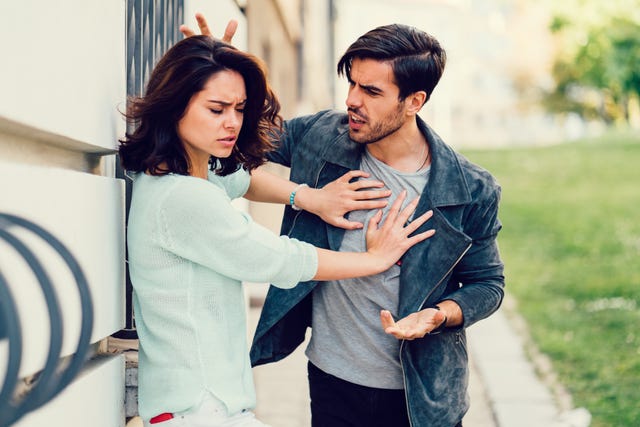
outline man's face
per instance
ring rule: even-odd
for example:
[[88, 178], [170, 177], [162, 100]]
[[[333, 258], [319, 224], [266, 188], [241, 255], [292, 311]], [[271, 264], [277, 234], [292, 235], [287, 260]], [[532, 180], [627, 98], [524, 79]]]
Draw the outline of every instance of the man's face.
[[392, 134], [402, 127], [406, 120], [405, 109], [405, 102], [398, 101], [399, 89], [393, 80], [393, 72], [390, 63], [369, 59], [354, 58], [351, 65], [350, 86], [346, 101], [349, 117], [349, 137], [355, 142], [367, 144], [376, 142]]

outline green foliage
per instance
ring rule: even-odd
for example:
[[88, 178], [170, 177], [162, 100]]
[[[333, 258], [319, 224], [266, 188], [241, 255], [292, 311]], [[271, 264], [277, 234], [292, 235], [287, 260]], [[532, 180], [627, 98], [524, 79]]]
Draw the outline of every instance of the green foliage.
[[[610, 2], [607, 7], [601, 5], [602, 10], [591, 4], [591, 14], [600, 19], [588, 19], [574, 11], [557, 12], [551, 20], [550, 29], [556, 36], [559, 47], [552, 72], [556, 83], [555, 89], [546, 95], [546, 105], [550, 110], [558, 112], [567, 111], [577, 112], [587, 119], [599, 118], [608, 123], [629, 122], [629, 103], [637, 100], [640, 94], [640, 19], [635, 11], [630, 11], [624, 7], [635, 2]], [[618, 4], [622, 7], [612, 8], [611, 4]], [[640, 7], [640, 2], [636, 2], [636, 9]]]
[[466, 152], [469, 158], [490, 170], [499, 180], [503, 188], [500, 216], [504, 226], [498, 238], [506, 267], [507, 292], [516, 298], [518, 310], [527, 321], [533, 338], [540, 350], [549, 356], [561, 380], [573, 395], [575, 405], [587, 407], [593, 416], [592, 427], [617, 426], [640, 426], [640, 257], [640, 135], [620, 136], [542, 148], [513, 149]]

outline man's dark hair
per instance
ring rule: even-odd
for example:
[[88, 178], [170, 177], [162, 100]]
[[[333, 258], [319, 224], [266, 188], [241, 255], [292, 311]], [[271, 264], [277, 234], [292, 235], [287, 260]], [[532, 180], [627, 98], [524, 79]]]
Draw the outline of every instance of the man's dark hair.
[[346, 51], [338, 62], [337, 69], [339, 76], [346, 75], [347, 79], [351, 80], [351, 68], [353, 59], [370, 59], [389, 62], [392, 68], [395, 82], [399, 89], [399, 97], [402, 101], [409, 95], [418, 91], [425, 91], [427, 95], [426, 100], [428, 100], [442, 75], [446, 64], [446, 53], [435, 38], [427, 33], [410, 26], [399, 24], [393, 24], [375, 28], [358, 38]]

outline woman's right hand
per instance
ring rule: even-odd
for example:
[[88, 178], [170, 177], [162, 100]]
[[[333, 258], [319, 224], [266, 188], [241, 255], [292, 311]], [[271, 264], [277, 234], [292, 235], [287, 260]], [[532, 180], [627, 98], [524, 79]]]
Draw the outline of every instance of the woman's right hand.
[[435, 230], [431, 229], [424, 232], [412, 235], [421, 226], [433, 216], [433, 211], [429, 211], [407, 223], [417, 206], [419, 199], [415, 199], [407, 205], [404, 209], [400, 209], [406, 197], [406, 191], [403, 191], [396, 199], [389, 210], [384, 222], [380, 225], [382, 218], [382, 211], [378, 211], [370, 220], [366, 234], [367, 253], [376, 258], [382, 267], [381, 271], [386, 270], [399, 260], [402, 255], [412, 246], [429, 238], [435, 234]]

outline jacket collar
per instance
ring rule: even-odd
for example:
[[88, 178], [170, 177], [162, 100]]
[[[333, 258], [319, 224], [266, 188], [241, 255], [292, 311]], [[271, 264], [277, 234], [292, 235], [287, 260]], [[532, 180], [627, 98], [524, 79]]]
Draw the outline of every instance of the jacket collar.
[[[418, 127], [428, 141], [432, 160], [428, 189], [431, 189], [426, 194], [430, 202], [431, 207], [449, 206], [465, 204], [471, 202], [471, 195], [463, 174], [458, 155], [419, 117], [417, 117]], [[320, 155], [325, 161], [339, 165], [351, 170], [359, 168], [361, 156], [364, 146], [350, 140], [348, 136], [348, 123], [345, 115], [339, 126], [337, 135], [330, 143], [325, 145], [325, 150]], [[421, 204], [427, 201], [423, 200]]]
[[431, 151], [431, 158], [432, 160], [428, 188], [432, 190], [426, 193], [431, 201], [433, 207], [458, 205], [470, 203], [472, 198], [460, 164], [460, 159], [453, 149], [449, 146], [419, 117], [417, 119], [419, 128], [427, 140]]
[[338, 125], [337, 136], [327, 144], [325, 144], [324, 150], [320, 156], [327, 162], [337, 164], [350, 170], [359, 169], [360, 165], [361, 157], [364, 147], [364, 145], [353, 142], [348, 136], [348, 117], [345, 113]]

